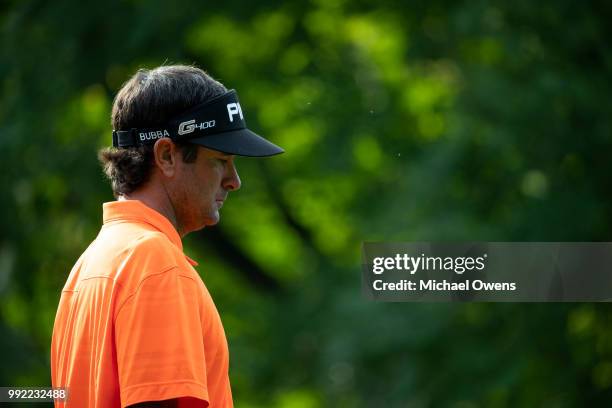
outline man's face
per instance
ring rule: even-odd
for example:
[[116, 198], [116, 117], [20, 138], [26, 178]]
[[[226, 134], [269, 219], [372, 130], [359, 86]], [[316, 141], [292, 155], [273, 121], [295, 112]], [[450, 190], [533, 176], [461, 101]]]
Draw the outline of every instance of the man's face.
[[178, 160], [176, 177], [173, 188], [172, 199], [177, 222], [183, 235], [187, 233], [201, 229], [209, 225], [213, 225], [219, 222], [220, 216], [219, 211], [228, 195], [229, 191], [240, 189], [241, 182], [234, 164], [234, 156], [199, 146], [195, 163], [183, 163], [182, 157]]

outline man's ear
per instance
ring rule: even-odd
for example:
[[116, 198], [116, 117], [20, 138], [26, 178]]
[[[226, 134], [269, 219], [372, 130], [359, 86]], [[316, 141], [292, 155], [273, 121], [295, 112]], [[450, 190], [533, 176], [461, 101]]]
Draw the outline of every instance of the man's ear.
[[177, 160], [179, 152], [175, 144], [168, 138], [161, 138], [155, 142], [153, 151], [155, 163], [163, 175], [167, 177], [173, 177], [176, 171]]

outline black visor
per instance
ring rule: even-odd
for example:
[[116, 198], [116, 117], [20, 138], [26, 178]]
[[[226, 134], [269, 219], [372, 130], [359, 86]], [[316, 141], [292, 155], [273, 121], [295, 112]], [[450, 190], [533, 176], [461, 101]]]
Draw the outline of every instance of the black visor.
[[129, 130], [121, 130], [113, 131], [113, 147], [127, 147], [154, 144], [159, 138], [168, 137], [177, 142], [187, 142], [197, 144], [215, 150], [234, 155], [258, 157], [270, 156], [283, 153], [283, 149], [246, 128], [244, 117], [235, 90], [231, 90], [226, 93], [197, 106], [192, 109], [173, 118], [164, 125], [153, 128], [133, 128]]

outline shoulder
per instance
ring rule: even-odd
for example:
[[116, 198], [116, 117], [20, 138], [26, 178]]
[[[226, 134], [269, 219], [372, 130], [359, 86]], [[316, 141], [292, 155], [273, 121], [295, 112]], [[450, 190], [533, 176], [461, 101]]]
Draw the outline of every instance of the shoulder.
[[156, 231], [145, 231], [126, 245], [123, 260], [119, 270], [119, 283], [125, 287], [133, 287], [138, 285], [141, 281], [147, 277], [175, 269], [180, 266], [181, 257], [183, 257], [182, 253], [163, 233]]
[[131, 240], [126, 248], [126, 252], [118, 272], [116, 281], [119, 285], [119, 291], [116, 298], [117, 306], [117, 315], [127, 304], [136, 303], [141, 308], [150, 303], [151, 298], [161, 302], [164, 296], [174, 300], [177, 296], [188, 296], [196, 302], [200, 296], [196, 279], [183, 279], [189, 276], [184, 265], [186, 261], [182, 251], [167, 238], [163, 233], [155, 231], [147, 231], [147, 232]]
[[174, 256], [178, 249], [168, 238], [166, 235], [158, 231], [145, 230], [131, 241], [128, 243], [127, 248], [130, 252], [130, 256], [142, 256], [165, 257], [170, 257]]

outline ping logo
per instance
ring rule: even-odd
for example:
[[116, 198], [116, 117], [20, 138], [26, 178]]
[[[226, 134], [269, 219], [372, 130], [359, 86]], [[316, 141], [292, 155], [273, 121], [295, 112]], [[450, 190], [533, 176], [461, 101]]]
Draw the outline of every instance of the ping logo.
[[214, 127], [216, 124], [215, 120], [206, 121], [199, 124], [195, 123], [195, 119], [191, 119], [193, 120], [186, 121], [179, 124], [178, 133], [180, 135], [188, 134], [194, 132], [195, 129], [203, 130]]
[[239, 114], [240, 119], [243, 120], [243, 115], [240, 104], [237, 102], [235, 103], [231, 103], [227, 104], [227, 109], [229, 117], [230, 122], [233, 122], [233, 116]]

